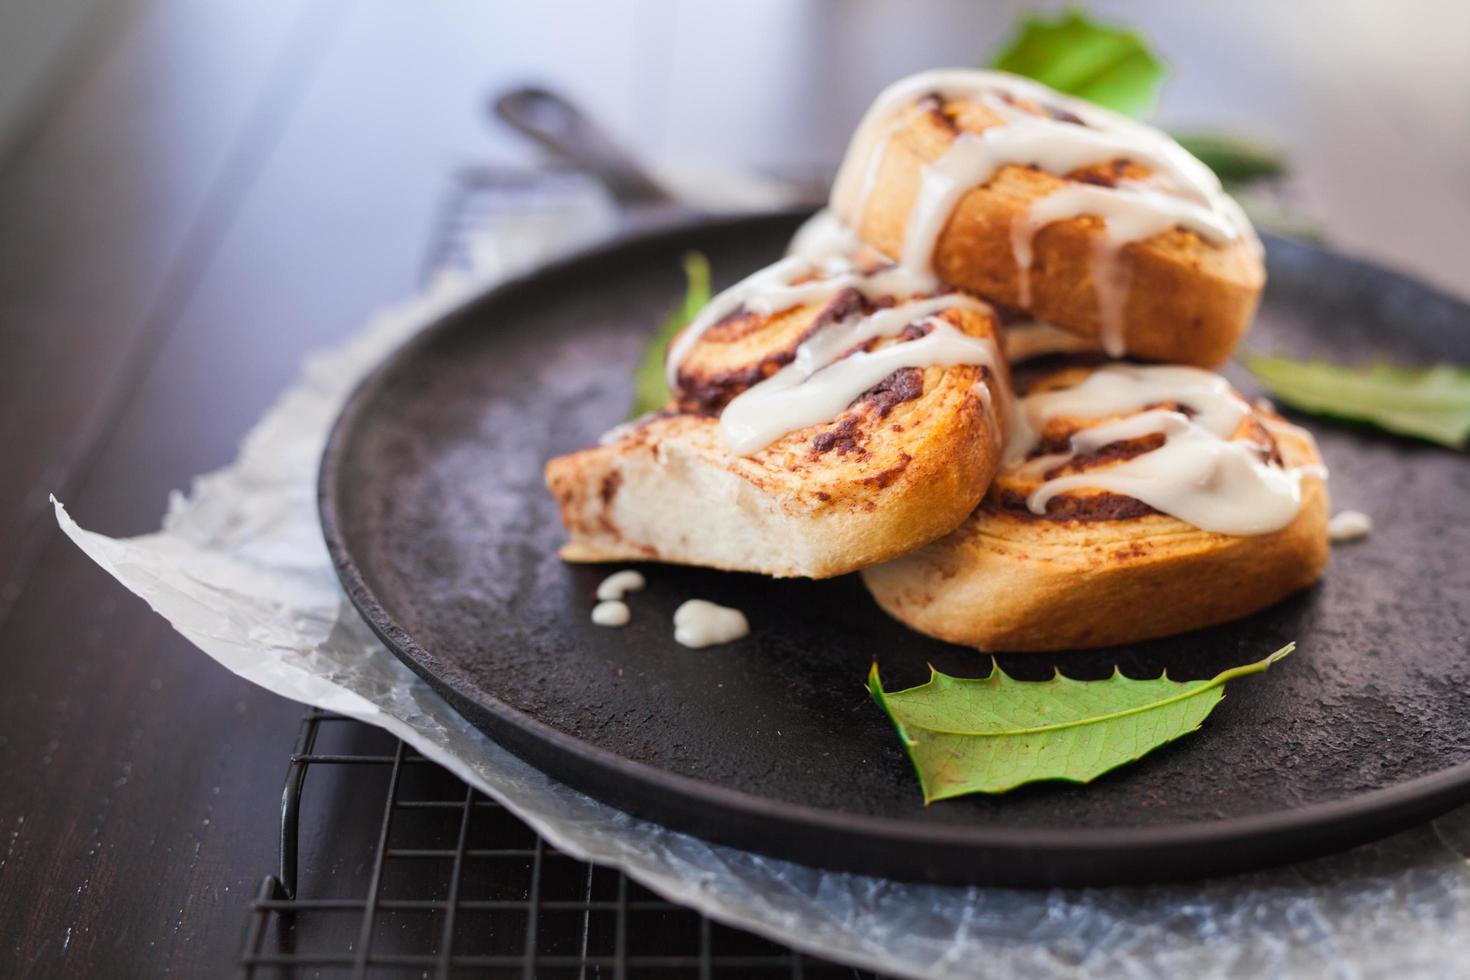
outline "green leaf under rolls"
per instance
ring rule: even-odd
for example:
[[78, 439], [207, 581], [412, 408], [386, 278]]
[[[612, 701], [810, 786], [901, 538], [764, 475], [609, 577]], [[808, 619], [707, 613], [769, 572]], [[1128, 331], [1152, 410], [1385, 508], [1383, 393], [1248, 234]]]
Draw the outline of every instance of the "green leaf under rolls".
[[1470, 437], [1470, 369], [1441, 362], [1426, 369], [1410, 369], [1381, 364], [1366, 368], [1353, 368], [1325, 362], [1302, 362], [1285, 358], [1246, 355], [1242, 360], [1276, 399], [1303, 412], [1369, 423], [1385, 430], [1430, 441], [1451, 448], [1463, 448]]
[[705, 256], [697, 251], [685, 254], [683, 263], [687, 282], [686, 294], [682, 302], [662, 323], [646, 345], [634, 374], [633, 399], [629, 417], [633, 418], [663, 408], [670, 398], [665, 372], [665, 355], [668, 345], [675, 335], [700, 312], [711, 298], [709, 265]]
[[1178, 682], [1166, 676], [1136, 681], [1117, 672], [1103, 681], [1077, 681], [1059, 674], [1044, 682], [1016, 681], [993, 664], [991, 674], [982, 678], [958, 678], [932, 670], [928, 683], [897, 692], [884, 691], [875, 662], [868, 679], [869, 693], [891, 718], [917, 771], [926, 803], [972, 793], [1001, 793], [1032, 781], [1057, 780], [1086, 783], [1198, 728], [1223, 697], [1226, 681], [1262, 671], [1291, 652], [1296, 644], [1289, 644], [1262, 660], [1225, 671], [1209, 680]]

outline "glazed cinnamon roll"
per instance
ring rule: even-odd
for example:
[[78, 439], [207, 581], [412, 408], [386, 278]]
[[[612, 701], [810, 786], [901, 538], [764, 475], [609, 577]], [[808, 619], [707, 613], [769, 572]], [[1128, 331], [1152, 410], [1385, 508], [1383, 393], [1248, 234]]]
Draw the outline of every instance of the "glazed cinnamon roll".
[[1260, 245], [1247, 219], [1205, 166], [1156, 129], [1004, 72], [930, 71], [897, 83], [877, 98], [852, 140], [832, 193], [831, 210], [868, 244], [900, 260], [906, 268], [1093, 339], [1109, 354], [1210, 367], [1225, 361], [1253, 318], [1265, 277]]
[[866, 585], [884, 610], [921, 633], [984, 650], [1051, 651], [1128, 643], [1224, 622], [1257, 611], [1316, 581], [1328, 557], [1326, 476], [1311, 435], [1264, 409], [1250, 406], [1219, 376], [1193, 368], [1111, 364], [1098, 367], [1069, 367], [1018, 380], [1025, 389], [1017, 404], [1007, 461], [979, 508], [953, 533], [913, 553], [862, 572]]
[[995, 315], [983, 302], [957, 292], [918, 296], [901, 273], [870, 256], [856, 258], [812, 245], [716, 297], [670, 347], [669, 372], [674, 398], [662, 413], [610, 432], [601, 445], [552, 459], [545, 478], [571, 537], [561, 554], [569, 562], [656, 560], [780, 576], [829, 577], [894, 557], [952, 531], [978, 504], [998, 467], [1003, 445], [1002, 412], [1009, 395], [1008, 373], [998, 347]]

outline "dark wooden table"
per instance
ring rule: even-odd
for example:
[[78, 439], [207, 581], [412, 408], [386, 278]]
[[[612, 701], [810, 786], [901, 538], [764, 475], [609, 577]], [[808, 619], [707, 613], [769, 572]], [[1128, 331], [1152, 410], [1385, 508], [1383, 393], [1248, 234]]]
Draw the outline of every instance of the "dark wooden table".
[[[155, 530], [170, 491], [231, 460], [240, 437], [292, 377], [305, 351], [345, 337], [375, 307], [415, 289], [436, 205], [457, 165], [525, 159], [523, 149], [485, 125], [481, 106], [487, 94], [515, 79], [551, 76], [654, 157], [797, 169], [833, 159], [857, 113], [879, 83], [919, 66], [972, 62], [1009, 28], [1011, 14], [938, 2], [888, 9], [865, 3], [688, 6], [649, 0], [528, 11], [523, 4], [446, 5], [344, 0], [245, 3], [137, 0], [104, 4], [75, 32], [38, 108], [0, 159], [0, 364], [6, 384], [0, 415], [0, 848], [0, 976], [221, 975], [233, 966], [251, 893], [275, 859], [275, 807], [301, 708], [237, 680], [198, 653], [61, 537], [46, 501], [55, 492], [85, 526], [115, 535]], [[1166, 114], [1247, 122], [1293, 147], [1308, 208], [1340, 216], [1327, 224], [1339, 241], [1457, 288], [1470, 247], [1468, 63], [1450, 41], [1467, 37], [1465, 13], [1443, 9], [1434, 23], [1377, 24], [1365, 5], [1256, 5], [1229, 18], [1156, 3], [1138, 7], [1182, 69]], [[752, 49], [769, 56], [755, 75], [729, 67]], [[1332, 43], [1293, 45], [1306, 35]]]

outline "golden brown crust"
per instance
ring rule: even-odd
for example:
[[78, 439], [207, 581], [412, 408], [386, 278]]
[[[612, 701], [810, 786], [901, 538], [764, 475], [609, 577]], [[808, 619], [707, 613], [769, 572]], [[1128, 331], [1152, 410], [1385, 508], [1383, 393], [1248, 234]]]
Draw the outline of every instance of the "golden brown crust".
[[[1239, 537], [1206, 531], [1157, 512], [1136, 500], [1099, 490], [1072, 491], [1053, 500], [1045, 515], [1034, 515], [1023, 502], [1037, 482], [1008, 473], [998, 477], [981, 506], [952, 534], [899, 559], [864, 571], [864, 582], [884, 610], [922, 633], [984, 650], [1049, 651], [1123, 644], [1221, 623], [1257, 611], [1316, 581], [1327, 563], [1328, 496], [1322, 479], [1303, 477], [1301, 509], [1292, 523], [1275, 533]], [[1321, 464], [1310, 436], [1281, 424], [1275, 417], [1260, 413], [1243, 423], [1235, 438], [1272, 445], [1286, 467]], [[1068, 471], [1105, 466], [1141, 447], [1111, 447], [1112, 457], [1076, 461]], [[1061, 419], [1044, 437], [1064, 439], [1077, 426]]]
[[857, 289], [844, 289], [823, 304], [804, 304], [766, 317], [741, 309], [708, 329], [679, 367], [675, 406], [684, 412], [716, 413], [735, 396], [779, 370], [794, 358], [797, 347], [823, 326], [870, 309], [872, 305]]
[[[979, 366], [903, 368], [860, 398], [834, 421], [793, 432], [751, 456], [731, 457], [713, 413], [750, 381], [718, 382], [791, 347], [822, 313], [809, 306], [761, 320], [766, 343], [753, 343], [746, 325], [703, 338], [685, 365], [690, 390], [704, 390], [697, 413], [674, 408], [605, 446], [592, 447], [549, 461], [545, 477], [571, 536], [561, 555], [568, 561], [657, 560], [781, 576], [829, 577], [892, 558], [951, 531], [976, 507], [995, 473], [1001, 449], [995, 418], [976, 387], [983, 381], [994, 389], [998, 382]], [[943, 318], [969, 335], [996, 339], [994, 319], [972, 309], [945, 311]]]
[[[939, 278], [995, 302], [1028, 310], [1034, 317], [1095, 338], [1102, 333], [1090, 256], [1103, 228], [1099, 219], [1088, 216], [1054, 222], [1041, 229], [1033, 239], [1029, 308], [1021, 302], [1021, 273], [1012, 250], [1012, 228], [1033, 202], [1075, 180], [1102, 184], [1117, 176], [1147, 175], [1146, 169], [1130, 163], [1121, 167], [1090, 167], [1061, 178], [1020, 164], [1001, 167], [988, 183], [963, 195], [939, 238], [932, 260]], [[1253, 246], [1243, 240], [1216, 247], [1188, 230], [1174, 229], [1122, 247], [1118, 259], [1130, 282], [1124, 317], [1124, 338], [1129, 355], [1147, 359], [1211, 367], [1224, 363], [1248, 327], [1256, 309], [1265, 276], [1263, 263]], [[900, 254], [923, 167], [941, 157], [961, 131], [977, 132], [1005, 121], [996, 113], [974, 102], [944, 102], [942, 112], [923, 102], [906, 111], [889, 142], [872, 191], [853, 224], [864, 241], [890, 255]]]

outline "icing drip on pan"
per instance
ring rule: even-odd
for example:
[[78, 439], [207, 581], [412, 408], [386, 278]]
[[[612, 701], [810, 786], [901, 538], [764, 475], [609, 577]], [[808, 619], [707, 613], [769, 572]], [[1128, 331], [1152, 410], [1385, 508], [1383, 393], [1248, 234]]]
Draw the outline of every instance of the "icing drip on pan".
[[630, 608], [623, 602], [619, 600], [605, 600], [598, 603], [591, 612], [591, 619], [594, 624], [606, 627], [620, 627], [625, 625], [630, 621], [631, 615]]
[[627, 593], [642, 590], [646, 584], [644, 576], [636, 570], [623, 570], [607, 576], [599, 585], [596, 591], [596, 597], [601, 601], [621, 600], [625, 598]]
[[747, 619], [740, 610], [723, 606], [701, 599], [691, 599], [680, 605], [674, 612], [675, 640], [683, 646], [697, 648], [728, 643], [745, 636], [750, 632]]
[[1346, 510], [1333, 515], [1328, 524], [1329, 539], [1334, 542], [1346, 542], [1358, 540], [1367, 537], [1373, 531], [1373, 521], [1366, 513], [1353, 510]]

